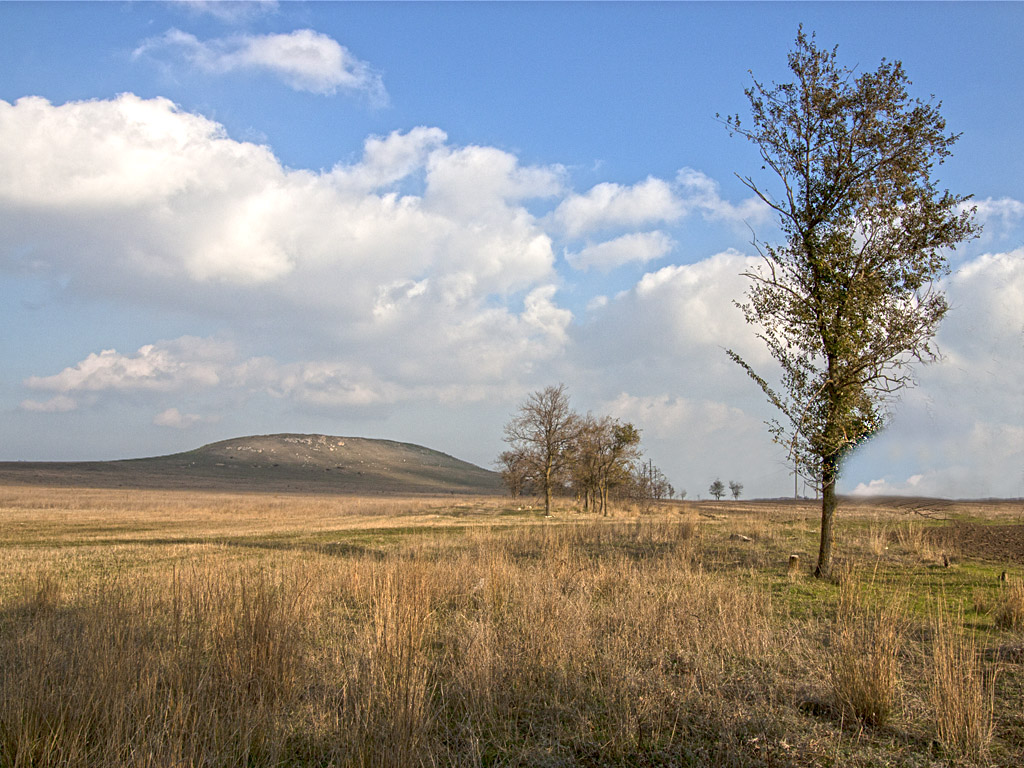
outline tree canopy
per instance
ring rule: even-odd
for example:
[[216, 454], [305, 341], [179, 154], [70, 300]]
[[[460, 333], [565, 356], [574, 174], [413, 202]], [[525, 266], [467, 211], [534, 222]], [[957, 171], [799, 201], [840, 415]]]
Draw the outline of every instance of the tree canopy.
[[778, 244], [755, 242], [763, 263], [745, 275], [751, 280], [742, 311], [781, 368], [778, 388], [730, 349], [727, 354], [752, 377], [783, 416], [770, 424], [775, 439], [787, 445], [792, 460], [821, 484], [823, 504], [818, 576], [830, 570], [835, 487], [843, 458], [885, 424], [893, 395], [912, 383], [912, 365], [936, 358], [932, 338], [949, 305], [935, 282], [948, 272], [945, 251], [976, 234], [968, 198], [939, 189], [932, 173], [949, 155], [959, 135], [948, 133], [938, 103], [911, 97], [902, 63], [883, 60], [875, 71], [859, 72], [838, 64], [836, 49], [821, 50], [801, 27], [788, 60], [793, 82], [767, 85], [756, 80], [746, 92], [750, 105], [749, 124], [736, 115], [725, 120], [730, 130], [754, 143], [768, 180], [741, 179], [775, 213], [784, 239]]

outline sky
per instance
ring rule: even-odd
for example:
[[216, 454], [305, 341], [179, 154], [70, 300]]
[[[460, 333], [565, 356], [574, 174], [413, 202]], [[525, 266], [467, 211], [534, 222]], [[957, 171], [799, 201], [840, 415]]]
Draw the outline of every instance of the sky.
[[746, 497], [793, 495], [785, 449], [773, 444], [764, 423], [774, 415], [757, 387], [724, 353], [730, 347], [770, 378], [773, 363], [734, 303], [745, 295], [743, 271], [757, 260], [752, 239], [773, 242], [778, 226], [737, 176], [761, 173], [756, 148], [728, 132], [718, 115], [745, 114], [750, 80], [787, 82], [786, 56], [801, 24], [851, 68], [872, 71], [883, 58], [903, 61], [916, 97], [939, 102], [950, 131], [962, 134], [950, 159], [935, 169], [941, 187], [973, 198], [983, 235], [947, 254], [951, 273], [941, 282], [952, 308], [937, 333], [941, 361], [915, 369], [917, 386], [902, 393], [885, 431], [861, 446], [844, 467], [839, 491], [961, 497], [1024, 496], [1024, 41], [1024, 3], [223, 3], [185, 2], [0, 3], [0, 460], [93, 460], [162, 455], [241, 435], [302, 431], [420, 443], [489, 468], [503, 449], [502, 426], [531, 391], [564, 382], [576, 410], [628, 420], [641, 429], [646, 453], [689, 498], [703, 497], [714, 479], [744, 483]]

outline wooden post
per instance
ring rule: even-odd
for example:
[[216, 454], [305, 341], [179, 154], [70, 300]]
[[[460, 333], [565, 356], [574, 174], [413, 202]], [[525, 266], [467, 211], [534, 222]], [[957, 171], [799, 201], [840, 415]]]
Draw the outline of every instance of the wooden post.
[[789, 558], [788, 569], [788, 573], [791, 578], [799, 574], [799, 562], [800, 560], [799, 555], [793, 554]]

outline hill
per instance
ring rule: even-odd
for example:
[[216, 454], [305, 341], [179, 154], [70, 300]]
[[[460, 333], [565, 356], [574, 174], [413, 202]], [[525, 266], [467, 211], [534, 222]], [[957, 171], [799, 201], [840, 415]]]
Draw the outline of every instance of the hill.
[[378, 439], [295, 434], [278, 434], [237, 438], [213, 443], [187, 452], [158, 457], [100, 462], [0, 462], [0, 483], [93, 487], [123, 487], [161, 489], [243, 490], [374, 494], [431, 493], [492, 493], [501, 489], [498, 474], [450, 456], [418, 445]]

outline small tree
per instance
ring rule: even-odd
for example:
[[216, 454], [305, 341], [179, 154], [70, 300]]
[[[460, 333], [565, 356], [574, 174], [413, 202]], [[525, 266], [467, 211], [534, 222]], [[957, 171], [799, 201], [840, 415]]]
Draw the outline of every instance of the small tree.
[[671, 498], [675, 495], [675, 490], [662, 470], [654, 464], [652, 460], [633, 462], [631, 475], [629, 482], [629, 496], [645, 511], [649, 511], [655, 502]]
[[731, 349], [727, 354], [745, 369], [785, 418], [769, 424], [776, 440], [789, 446], [790, 459], [821, 484], [822, 506], [819, 555], [815, 574], [821, 577], [830, 574], [837, 479], [843, 458], [885, 424], [888, 404], [897, 392], [911, 384], [911, 364], [932, 360], [937, 355], [929, 343], [948, 305], [933, 283], [949, 270], [943, 252], [976, 234], [971, 211], [964, 211], [965, 197], [938, 190], [930, 174], [949, 155], [958, 135], [946, 133], [938, 105], [910, 98], [902, 64], [883, 60], [876, 71], [860, 73], [838, 65], [835, 51], [820, 50], [801, 28], [788, 61], [795, 81], [767, 86], [756, 80], [746, 92], [752, 110], [749, 126], [737, 116], [725, 120], [731, 131], [753, 142], [775, 185], [774, 191], [747, 176], [742, 180], [776, 214], [785, 239], [781, 245], [756, 244], [764, 263], [746, 274], [751, 281], [743, 311], [781, 368], [781, 391], [777, 391]]
[[729, 489], [732, 496], [735, 500], [739, 499], [744, 488], [743, 484], [735, 481], [728, 481]]
[[622, 423], [610, 417], [595, 418], [589, 414], [579, 422], [572, 451], [571, 472], [574, 488], [581, 499], [585, 510], [598, 509], [607, 516], [609, 491], [615, 486], [623, 484], [627, 479], [631, 462], [639, 456], [640, 431], [629, 423]]
[[504, 429], [504, 439], [524, 464], [525, 470], [543, 492], [545, 501], [545, 513], [550, 515], [552, 492], [571, 461], [571, 451], [579, 430], [579, 417], [571, 410], [565, 385], [558, 385], [530, 394]]
[[709, 486], [709, 494], [715, 497], [716, 500], [720, 500], [725, 493], [725, 485], [718, 478]]
[[508, 450], [499, 455], [498, 462], [498, 473], [513, 499], [519, 498], [526, 490], [530, 482], [530, 467], [523, 452], [516, 450]]

